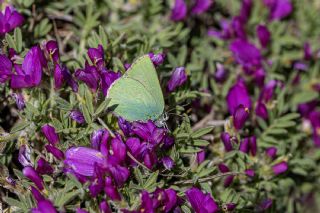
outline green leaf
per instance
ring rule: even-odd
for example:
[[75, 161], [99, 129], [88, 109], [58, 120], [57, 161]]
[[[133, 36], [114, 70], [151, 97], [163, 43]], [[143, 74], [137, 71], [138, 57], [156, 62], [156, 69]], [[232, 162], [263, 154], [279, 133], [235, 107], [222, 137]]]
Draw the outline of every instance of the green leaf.
[[4, 201], [10, 205], [8, 206], [20, 208], [21, 209], [27, 212], [28, 210], [28, 208], [24, 203], [9, 197], [4, 197]]
[[103, 111], [107, 109], [108, 105], [109, 104], [111, 99], [109, 98], [105, 98], [105, 99], [99, 106], [96, 110], [94, 114], [97, 116], [98, 115], [103, 112]]
[[24, 121], [19, 121], [19, 122], [15, 124], [12, 128], [10, 132], [11, 134], [14, 133], [18, 132], [19, 131], [23, 130], [29, 126], [30, 126], [30, 122]]
[[16, 28], [14, 31], [14, 38], [16, 45], [17, 50], [16, 48], [17, 53], [18, 52], [21, 52], [22, 50], [22, 45], [23, 45], [21, 29], [20, 28]]
[[209, 133], [213, 130], [214, 127], [205, 127], [207, 128], [202, 128], [198, 130], [197, 130], [191, 134], [191, 137], [194, 138], [198, 138]]
[[294, 95], [292, 100], [292, 104], [295, 105], [302, 103], [308, 102], [317, 98], [319, 97], [318, 92], [314, 91], [303, 91], [305, 92], [301, 92]]

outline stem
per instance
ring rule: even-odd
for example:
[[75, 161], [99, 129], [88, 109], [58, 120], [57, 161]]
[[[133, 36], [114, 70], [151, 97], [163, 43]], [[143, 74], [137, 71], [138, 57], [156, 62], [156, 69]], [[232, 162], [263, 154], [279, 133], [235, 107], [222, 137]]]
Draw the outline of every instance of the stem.
[[[241, 172], [225, 172], [227, 173], [222, 173], [207, 177], [203, 178], [199, 178], [198, 181], [200, 183], [204, 182], [218, 178], [226, 176], [235, 175], [245, 175], [245, 173]], [[193, 184], [194, 182], [194, 180], [184, 180], [182, 181], [177, 181], [173, 183], [175, 184]]]
[[152, 170], [151, 170], [145, 166], [145, 165], [141, 163], [132, 155], [131, 154], [130, 152], [127, 152], [127, 155], [135, 162], [142, 167], [150, 172], [152, 172]]
[[112, 137], [115, 137], [115, 135], [105, 123], [102, 119], [98, 117], [99, 118], [97, 118], [99, 122], [103, 127], [107, 129]]

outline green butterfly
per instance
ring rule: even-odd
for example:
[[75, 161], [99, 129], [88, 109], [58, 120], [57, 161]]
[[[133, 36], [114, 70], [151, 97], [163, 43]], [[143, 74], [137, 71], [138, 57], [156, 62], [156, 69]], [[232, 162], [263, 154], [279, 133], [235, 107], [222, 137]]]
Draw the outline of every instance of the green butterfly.
[[123, 76], [114, 82], [110, 87], [108, 91], [107, 98], [111, 98], [109, 105], [113, 110], [115, 114], [122, 117], [128, 121], [146, 121], [150, 119], [157, 122], [161, 126], [165, 126], [164, 122], [167, 118], [164, 112], [164, 99], [157, 74], [154, 66], [149, 56], [145, 55], [136, 60]]

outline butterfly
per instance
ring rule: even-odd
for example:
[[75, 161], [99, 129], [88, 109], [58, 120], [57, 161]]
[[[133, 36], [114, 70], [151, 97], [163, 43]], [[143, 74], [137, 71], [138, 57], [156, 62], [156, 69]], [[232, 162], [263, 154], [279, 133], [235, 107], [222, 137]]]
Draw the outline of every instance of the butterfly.
[[120, 116], [126, 120], [131, 122], [136, 121], [144, 121], [153, 120], [159, 126], [166, 126], [165, 122], [167, 119], [166, 113], [164, 113], [164, 99], [157, 73], [152, 61], [148, 55], [144, 55], [136, 60], [123, 76], [115, 81], [110, 87], [108, 91], [107, 98], [110, 98], [109, 105], [116, 115]]

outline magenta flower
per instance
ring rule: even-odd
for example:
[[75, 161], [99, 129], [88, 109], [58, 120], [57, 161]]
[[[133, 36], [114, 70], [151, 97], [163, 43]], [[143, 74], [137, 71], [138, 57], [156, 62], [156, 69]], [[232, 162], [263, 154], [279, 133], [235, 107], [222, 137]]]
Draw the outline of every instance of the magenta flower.
[[228, 75], [228, 70], [223, 66], [224, 65], [220, 63], [216, 63], [216, 70], [214, 74], [214, 77], [217, 82], [222, 83], [227, 79]]
[[272, 201], [271, 199], [266, 199], [262, 201], [257, 208], [257, 209], [259, 212], [263, 212], [271, 207], [273, 202]]
[[64, 80], [62, 72], [63, 72], [61, 66], [58, 64], [53, 65], [55, 66], [54, 69], [54, 83], [55, 89], [60, 89], [62, 87]]
[[117, 201], [121, 200], [121, 197], [119, 193], [115, 184], [110, 177], [106, 177], [105, 182], [104, 190], [107, 196], [112, 200]]
[[85, 68], [76, 70], [75, 75], [76, 78], [81, 81], [85, 83], [88, 87], [94, 91], [97, 91], [99, 85], [100, 77], [100, 76], [96, 67], [94, 66], [90, 66], [90, 65], [86, 63]]
[[309, 117], [311, 124], [313, 128], [313, 138], [315, 146], [320, 147], [320, 111], [314, 111], [310, 113]]
[[213, 0], [195, 0], [194, 6], [193, 4], [191, 11], [191, 14], [200, 14], [206, 12], [210, 7], [213, 3]]
[[233, 121], [234, 127], [238, 130], [242, 128], [247, 120], [248, 120], [249, 116], [249, 109], [244, 107], [241, 103], [236, 109], [233, 115]]
[[131, 134], [131, 130], [132, 126], [130, 122], [127, 121], [121, 117], [118, 118], [118, 123], [119, 127], [122, 131], [125, 136], [129, 136]]
[[81, 175], [86, 176], [93, 176], [94, 172], [94, 166], [95, 164], [99, 165], [103, 165], [105, 158], [102, 154], [102, 153], [94, 149], [89, 148], [85, 147], [75, 147], [68, 149], [65, 154], [66, 158], [64, 162], [66, 166], [70, 167], [75, 172]]
[[4, 83], [11, 78], [12, 73], [12, 69], [13, 65], [11, 61], [6, 55], [2, 54], [0, 54], [0, 83]]
[[293, 10], [293, 7], [291, 2], [289, 1], [291, 0], [264, 0], [264, 4], [268, 7], [269, 11], [269, 18], [272, 20], [280, 20], [290, 15]]
[[110, 209], [109, 205], [106, 201], [102, 201], [99, 205], [100, 212], [103, 213], [112, 213], [111, 209]]
[[263, 101], [265, 103], [269, 102], [272, 98], [275, 90], [278, 84], [278, 81], [276, 80], [270, 80], [264, 87], [259, 97], [259, 101]]
[[52, 40], [51, 40], [46, 43], [46, 50], [50, 58], [54, 63], [58, 63], [59, 59], [60, 55], [59, 57], [59, 52], [58, 43], [56, 41]]
[[261, 62], [262, 58], [261, 54], [259, 50], [255, 45], [250, 43], [247, 41], [241, 39], [237, 39], [231, 43], [229, 48], [232, 51], [235, 58], [238, 63], [242, 65], [245, 71], [245, 72], [250, 73], [261, 67]]
[[251, 169], [247, 169], [246, 171], [245, 169], [245, 174], [250, 177], [254, 177], [255, 175], [255, 171]]
[[38, 208], [34, 208], [30, 211], [33, 213], [57, 213], [57, 212], [54, 206], [50, 200], [45, 200], [47, 199], [43, 200], [42, 200], [38, 202], [37, 207]]
[[258, 116], [265, 120], [268, 119], [268, 111], [265, 104], [261, 102], [258, 102], [256, 106], [255, 112], [257, 116]]
[[22, 166], [26, 167], [27, 166], [32, 166], [31, 160], [30, 159], [31, 155], [31, 151], [29, 147], [26, 145], [21, 145], [19, 149], [18, 160]]
[[91, 147], [97, 150], [99, 150], [102, 143], [106, 143], [108, 141], [109, 137], [109, 132], [105, 129], [98, 129], [100, 130], [96, 130], [92, 133], [90, 141], [91, 143]]
[[263, 48], [266, 48], [269, 43], [271, 38], [271, 34], [267, 27], [263, 25], [258, 25], [256, 29], [256, 32], [260, 43]]
[[24, 17], [11, 6], [7, 6], [3, 12], [0, 12], [0, 36], [2, 36], [7, 33], [18, 27], [22, 25], [24, 21]]
[[41, 81], [42, 75], [42, 69], [47, 66], [47, 62], [43, 53], [39, 45], [38, 45], [31, 48], [26, 55], [21, 68], [17, 66], [16, 65], [16, 70], [17, 74], [13, 74], [11, 77], [11, 85], [10, 83], [11, 88], [16, 89], [33, 87], [39, 85]]
[[252, 0], [243, 0], [242, 3], [239, 16], [238, 17], [240, 18], [241, 22], [246, 23], [248, 20], [250, 16], [252, 8]]
[[39, 190], [32, 186], [31, 185], [31, 189], [30, 190], [33, 196], [36, 200], [38, 202], [43, 201], [41, 200], [45, 200], [44, 196], [39, 192]]
[[241, 140], [239, 149], [241, 152], [248, 153], [250, 152], [253, 156], [255, 156], [257, 151], [257, 146], [256, 137], [254, 136], [250, 136], [252, 137], [247, 137]]
[[137, 135], [142, 139], [145, 141], [149, 142], [154, 145], [156, 145], [160, 143], [164, 138], [165, 135], [167, 131], [163, 128], [158, 128], [150, 119], [147, 123], [139, 122], [134, 122], [132, 125], [132, 132]]
[[33, 167], [29, 166], [25, 167], [24, 168], [22, 171], [23, 175], [32, 181], [38, 188], [38, 189], [43, 190], [44, 188], [44, 183], [42, 179], [39, 175], [35, 170]]
[[[233, 175], [230, 175], [226, 177], [224, 181], [224, 187], [226, 187], [230, 186], [233, 181], [234, 177]], [[227, 165], [226, 165], [222, 163], [221, 162], [218, 166], [218, 167], [220, 171], [220, 172], [225, 173], [230, 172], [230, 170]]]
[[83, 112], [81, 112], [78, 110], [72, 110], [70, 113], [70, 118], [80, 124], [81, 124], [85, 123], [85, 119], [82, 113]]
[[151, 60], [156, 67], [160, 65], [164, 62], [165, 56], [165, 54], [163, 53], [155, 54], [151, 52], [151, 53], [148, 54]]
[[216, 29], [210, 27], [207, 33], [209, 37], [210, 36], [220, 39], [225, 40], [229, 39], [233, 37], [233, 30], [231, 24], [231, 22], [227, 20], [223, 19], [219, 22], [221, 30], [220, 31]]
[[287, 162], [283, 161], [279, 163], [273, 166], [272, 165], [272, 169], [275, 175], [278, 175], [287, 171], [288, 167], [288, 166]]
[[246, 87], [244, 83], [242, 81], [238, 81], [235, 85], [230, 88], [228, 93], [227, 96], [227, 103], [230, 114], [234, 114], [239, 106], [241, 105], [245, 108], [251, 109], [251, 100]]
[[265, 152], [266, 152], [266, 155], [272, 159], [274, 159], [276, 156], [277, 152], [277, 148], [275, 147], [270, 147], [268, 148], [267, 148]]
[[60, 140], [58, 134], [56, 132], [54, 127], [48, 124], [45, 124], [41, 129], [42, 133], [43, 133], [50, 144], [55, 145], [60, 142], [58, 141]]
[[91, 180], [91, 184], [89, 185], [89, 189], [91, 197], [95, 197], [100, 193], [103, 191], [104, 183], [104, 175], [105, 173], [104, 169], [99, 166], [100, 165], [95, 164], [94, 167], [94, 171], [93, 176]]
[[48, 152], [52, 154], [55, 158], [59, 160], [63, 160], [64, 158], [64, 153], [59, 149], [52, 145], [45, 145], [45, 147], [47, 151]]
[[198, 165], [199, 164], [200, 164], [205, 160], [205, 156], [206, 154], [204, 150], [199, 151], [201, 152], [197, 152], [196, 157]]
[[199, 189], [195, 187], [193, 187], [186, 191], [186, 194], [187, 198], [195, 212], [198, 213], [213, 213], [218, 212], [219, 208], [217, 204], [216, 204], [214, 200], [209, 193], [204, 193]]
[[176, 21], [180, 21], [184, 19], [186, 17], [187, 13], [187, 6], [184, 0], [175, 0], [175, 2], [174, 6], [171, 11], [171, 17], [170, 15], [171, 20]]
[[106, 96], [109, 88], [113, 82], [117, 80], [117, 79], [121, 77], [121, 73], [120, 72], [106, 71], [105, 70], [101, 72], [101, 86], [103, 94]]
[[169, 92], [171, 92], [175, 90], [178, 87], [182, 85], [186, 82], [187, 78], [187, 76], [185, 72], [185, 68], [183, 67], [179, 67], [174, 70], [170, 79], [168, 82], [167, 87]]
[[232, 143], [231, 140], [231, 135], [230, 137], [229, 133], [225, 132], [223, 132], [220, 137], [224, 145], [226, 153], [227, 152], [232, 151], [233, 149]]
[[102, 45], [98, 45], [98, 47], [96, 48], [90, 48], [88, 49], [88, 53], [87, 53], [91, 61], [94, 65], [95, 67], [96, 65], [99, 70], [101, 70], [105, 66], [104, 61], [104, 51]]
[[161, 159], [161, 160], [164, 166], [167, 170], [171, 170], [174, 166], [174, 162], [171, 157], [167, 156], [166, 156]]
[[304, 42], [304, 59], [307, 60], [311, 60], [313, 56], [311, 47], [310, 43], [306, 42], [305, 44]]
[[47, 174], [52, 174], [54, 170], [52, 166], [43, 158], [41, 157], [37, 162], [37, 166], [36, 170], [38, 174], [42, 175]]
[[63, 76], [63, 80], [67, 83], [68, 86], [70, 86], [73, 92], [77, 92], [78, 90], [78, 86], [77, 82], [74, 79], [70, 72], [67, 68], [66, 66], [62, 65], [62, 67], [61, 72]]

